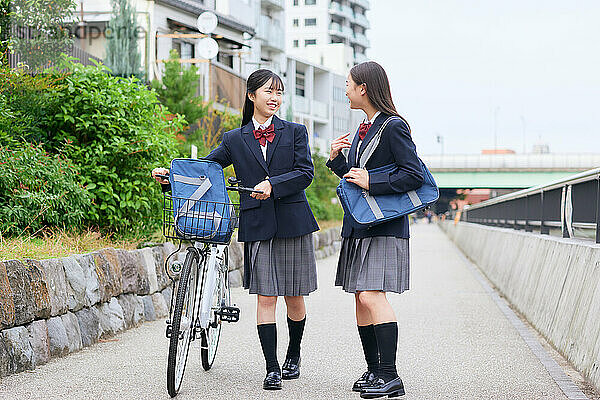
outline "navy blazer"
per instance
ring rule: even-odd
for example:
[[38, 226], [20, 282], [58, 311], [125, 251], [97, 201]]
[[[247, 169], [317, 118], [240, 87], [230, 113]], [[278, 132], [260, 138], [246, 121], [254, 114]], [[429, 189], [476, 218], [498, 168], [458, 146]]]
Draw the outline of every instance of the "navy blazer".
[[[380, 142], [365, 165], [366, 170], [370, 170], [395, 163], [399, 168], [396, 172], [388, 173], [369, 173], [369, 193], [373, 195], [386, 194], [397, 192], [402, 193], [419, 188], [423, 182], [423, 175], [420, 163], [416, 151], [416, 147], [412, 140], [408, 126], [403, 120], [391, 120], [382, 133]], [[409, 238], [408, 218], [405, 216], [367, 228], [356, 223], [350, 215], [344, 215], [342, 233], [343, 237], [361, 238], [379, 236], [393, 236], [401, 238]], [[337, 175], [341, 178], [353, 167], [358, 167], [357, 152], [359, 136], [355, 134], [347, 159], [341, 152], [334, 160], [328, 160], [326, 165]], [[380, 113], [368, 131], [359, 150], [358, 157], [362, 155], [367, 145], [377, 132], [389, 115]]]
[[241, 181], [242, 186], [253, 187], [267, 178], [272, 186], [271, 196], [265, 200], [258, 200], [245, 193], [240, 193], [240, 214], [238, 240], [245, 242], [267, 240], [276, 237], [280, 238], [301, 236], [319, 230], [318, 226], [307, 200], [304, 190], [311, 184], [314, 174], [314, 169], [308, 144], [308, 134], [305, 126], [280, 119], [275, 115], [272, 120], [276, 134], [274, 140], [267, 145], [267, 158], [265, 162], [258, 140], [253, 135], [254, 126], [252, 121], [242, 127], [225, 133], [221, 144], [204, 158], [218, 162], [223, 168], [233, 164], [237, 178]]

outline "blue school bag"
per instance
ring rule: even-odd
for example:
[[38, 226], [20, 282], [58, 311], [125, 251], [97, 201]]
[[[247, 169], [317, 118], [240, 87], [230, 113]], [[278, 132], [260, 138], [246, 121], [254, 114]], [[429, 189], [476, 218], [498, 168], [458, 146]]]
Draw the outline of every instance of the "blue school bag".
[[[435, 203], [439, 197], [439, 191], [433, 177], [423, 162], [419, 158], [424, 179], [423, 185], [417, 189], [408, 192], [377, 195], [372, 195], [366, 190], [353, 183], [348, 182], [345, 178], [341, 180], [337, 188], [337, 193], [345, 213], [351, 215], [352, 219], [361, 227], [365, 228], [392, 220], [425, 208]], [[368, 144], [359, 161], [359, 167], [363, 168], [379, 143], [383, 131], [390, 121], [399, 117], [391, 117], [387, 119], [373, 138]], [[393, 172], [399, 168], [394, 164], [389, 165], [370, 170], [370, 172]]]
[[174, 228], [178, 236], [183, 239], [204, 241], [214, 243], [228, 243], [235, 226], [235, 212], [227, 193], [223, 169], [217, 162], [199, 159], [172, 159], [169, 178], [171, 186], [173, 207]]

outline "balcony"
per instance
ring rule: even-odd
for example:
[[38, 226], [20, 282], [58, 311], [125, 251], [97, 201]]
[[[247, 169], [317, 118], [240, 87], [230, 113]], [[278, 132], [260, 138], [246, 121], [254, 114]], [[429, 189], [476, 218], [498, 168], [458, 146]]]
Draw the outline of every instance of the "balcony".
[[328, 114], [329, 109], [328, 104], [319, 101], [313, 100], [312, 103], [312, 115], [318, 118], [324, 119], [328, 119], [328, 118], [329, 112]]
[[366, 10], [370, 9], [370, 5], [368, 0], [350, 0], [350, 2], [358, 5], [364, 9]]
[[284, 0], [261, 0], [261, 4], [266, 8], [270, 8], [277, 11], [283, 11], [284, 9]]
[[370, 42], [366, 36], [364, 34], [360, 33], [354, 33], [352, 37], [351, 38], [351, 42], [359, 45], [365, 48], [369, 48], [370, 46]]
[[261, 15], [259, 21], [258, 32], [257, 36], [263, 40], [263, 47], [265, 47], [280, 51], [284, 51], [285, 47], [284, 36], [284, 32], [280, 25], [278, 21], [263, 15]]
[[293, 106], [294, 111], [299, 113], [308, 114], [310, 113], [310, 106], [309, 101], [306, 97], [295, 95], [294, 96], [294, 108]]
[[354, 60], [356, 64], [359, 64], [363, 62], [369, 61], [368, 57], [363, 53], [359, 53], [355, 52], [354, 56]]
[[369, 21], [364, 14], [355, 13], [354, 15], [353, 22], [354, 23], [363, 27], [366, 29], [370, 29], [370, 25]]
[[349, 19], [352, 19], [353, 16], [353, 12], [351, 8], [347, 6], [343, 6], [339, 3], [335, 2], [332, 1], [329, 8], [329, 12], [330, 14], [334, 14], [341, 17]]

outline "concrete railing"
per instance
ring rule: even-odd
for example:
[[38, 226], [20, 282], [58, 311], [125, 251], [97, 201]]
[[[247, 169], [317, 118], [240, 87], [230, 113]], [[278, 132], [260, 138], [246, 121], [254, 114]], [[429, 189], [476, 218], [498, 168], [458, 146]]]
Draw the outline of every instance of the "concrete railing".
[[450, 221], [441, 222], [441, 227], [469, 259], [473, 261], [496, 287], [540, 333], [590, 381], [596, 388], [600, 389], [600, 287], [600, 246], [590, 241], [575, 239], [567, 239], [464, 222], [455, 225]]
[[[171, 281], [163, 269], [166, 258], [178, 249], [172, 242], [131, 251], [109, 248], [86, 254], [43, 260], [16, 260], [0, 261], [0, 377], [34, 368], [47, 362], [50, 358], [63, 356], [91, 345], [144, 322], [167, 317], [172, 293]], [[333, 228], [312, 234], [317, 258], [323, 258], [333, 254], [340, 246], [340, 228]], [[243, 245], [233, 239], [229, 247], [230, 263], [229, 279], [232, 287], [242, 286]], [[176, 260], [183, 262], [186, 252], [186, 246], [182, 246], [181, 250], [169, 259], [169, 263]]]

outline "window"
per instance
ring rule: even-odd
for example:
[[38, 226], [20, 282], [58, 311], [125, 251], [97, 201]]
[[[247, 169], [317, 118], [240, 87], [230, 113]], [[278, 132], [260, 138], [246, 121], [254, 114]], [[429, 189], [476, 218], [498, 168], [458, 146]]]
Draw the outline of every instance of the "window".
[[293, 40], [293, 47], [298, 48], [299, 46], [299, 40]]
[[316, 45], [316, 39], [309, 39], [305, 40], [305, 46], [314, 45]]
[[305, 94], [305, 75], [302, 71], [297, 71], [296, 74], [296, 95], [300, 96], [304, 96]]
[[333, 97], [334, 101], [343, 103], [347, 102], [347, 99], [345, 95], [345, 89], [340, 87], [334, 86], [333, 89]]
[[304, 22], [305, 26], [316, 26], [316, 18], [306, 18]]
[[187, 59], [194, 58], [194, 45], [190, 43], [181, 41], [173, 41], [172, 43], [173, 49], [175, 49], [178, 53], [181, 59]]
[[340, 132], [344, 132], [348, 130], [349, 121], [345, 118], [335, 116], [334, 119], [334, 130]]
[[299, 25], [299, 20], [297, 19], [293, 19], [293, 25], [294, 27], [298, 27]]
[[316, 0], [305, 0], [305, 5], [314, 5], [316, 4]]

